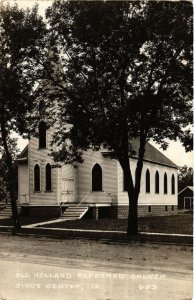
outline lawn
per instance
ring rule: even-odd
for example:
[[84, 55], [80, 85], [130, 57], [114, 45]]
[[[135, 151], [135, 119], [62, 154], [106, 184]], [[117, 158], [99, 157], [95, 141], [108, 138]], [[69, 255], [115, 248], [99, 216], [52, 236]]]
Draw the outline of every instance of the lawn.
[[[44, 217], [40, 216], [41, 217], [35, 217], [23, 216], [19, 218], [20, 220], [21, 225], [26, 225], [33, 224], [41, 222], [43, 222], [52, 220], [54, 220], [48, 217]], [[13, 226], [13, 223], [12, 218], [2, 218], [2, 220], [0, 215], [0, 226]]]
[[[139, 230], [145, 232], [165, 233], [192, 234], [193, 230], [193, 218], [192, 214], [177, 214], [179, 215], [163, 216], [159, 216], [139, 217]], [[105, 219], [94, 220], [90, 219], [80, 219], [82, 220], [60, 222], [48, 225], [48, 224], [43, 227], [52, 228], [67, 228], [84, 229], [97, 230], [120, 231], [126, 231], [127, 225], [127, 220]]]
[[[191, 234], [193, 233], [193, 214], [175, 214], [177, 215], [165, 216], [153, 216], [139, 217], [139, 230], [143, 232], [166, 233]], [[68, 221], [53, 223], [52, 224], [40, 225], [42, 227], [51, 228], [84, 229], [97, 230], [120, 231], [126, 231], [127, 225], [127, 219], [121, 219], [120, 220], [114, 219], [107, 219], [103, 218], [98, 220], [88, 219], [84, 219], [72, 221]], [[52, 219], [41, 217], [20, 217], [21, 225], [25, 225], [43, 222], [51, 220]], [[4, 225], [12, 226], [13, 224], [11, 218], [7, 219], [0, 219], [0, 225], [6, 226]]]

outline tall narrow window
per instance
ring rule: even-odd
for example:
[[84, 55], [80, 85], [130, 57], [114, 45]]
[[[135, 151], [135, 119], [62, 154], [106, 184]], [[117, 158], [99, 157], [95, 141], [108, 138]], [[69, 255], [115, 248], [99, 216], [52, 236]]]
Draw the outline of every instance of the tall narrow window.
[[165, 171], [164, 178], [164, 194], [167, 194], [168, 189], [167, 184], [167, 175]]
[[173, 173], [171, 180], [171, 188], [172, 194], [175, 194], [175, 178]]
[[150, 174], [149, 169], [147, 169], [146, 174], [146, 193], [150, 193]]
[[92, 170], [92, 191], [102, 191], [102, 169], [100, 165], [99, 164], [95, 164]]
[[156, 171], [155, 178], [155, 193], [159, 194], [159, 175], [158, 171]]
[[34, 191], [38, 191], [36, 192], [40, 191], [40, 167], [37, 163], [34, 167]]
[[51, 185], [52, 185], [51, 170], [51, 165], [48, 163], [46, 166], [46, 191], [51, 191], [52, 189]]
[[42, 148], [46, 148], [46, 123], [43, 121], [41, 121], [39, 125], [39, 146], [40, 150]]

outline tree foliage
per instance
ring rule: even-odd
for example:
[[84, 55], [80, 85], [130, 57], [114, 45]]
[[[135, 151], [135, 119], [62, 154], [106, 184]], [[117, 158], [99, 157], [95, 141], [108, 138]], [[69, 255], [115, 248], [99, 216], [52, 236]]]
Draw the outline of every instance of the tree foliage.
[[[113, 152], [115, 157], [120, 163], [128, 183], [129, 207], [129, 213], [128, 234], [137, 233], [137, 207], [146, 142], [151, 138], [158, 143], [165, 149], [168, 145], [165, 139], [175, 140], [179, 137], [188, 152], [191, 148], [191, 138], [190, 131], [184, 129], [192, 120], [191, 110], [192, 90], [192, 6], [189, 2], [151, 1], [143, 2], [131, 1], [109, 1], [95, 2], [55, 1], [46, 14], [50, 30], [47, 36], [47, 44], [50, 50], [50, 56], [44, 60], [43, 80], [40, 88], [51, 107], [57, 102], [58, 111], [54, 118], [55, 126], [54, 142], [62, 148], [53, 154], [55, 159], [67, 162], [82, 161], [82, 153], [89, 148], [98, 149], [102, 146]], [[139, 149], [135, 182], [132, 178], [129, 156], [134, 153], [131, 141], [135, 138], [139, 138]]]
[[[8, 186], [9, 186], [8, 180], [9, 178], [8, 174], [9, 174], [5, 157], [5, 155], [3, 154], [0, 160], [0, 202], [2, 201], [8, 203], [10, 199]], [[13, 175], [13, 176], [12, 180], [14, 184], [14, 188], [16, 196], [17, 196], [18, 192], [18, 168], [16, 163], [13, 163], [12, 169]], [[17, 146], [13, 141], [14, 146], [14, 150], [13, 148], [12, 151], [13, 160], [15, 160], [17, 156], [15, 156], [19, 153], [15, 150], [17, 150]]]
[[[77, 141], [75, 147], [75, 151], [84, 146], [103, 144], [113, 150], [121, 148], [123, 132], [125, 125], [129, 139], [140, 135], [141, 125], [149, 127], [148, 136], [161, 143], [165, 147], [165, 138], [175, 139], [182, 138], [187, 134], [182, 130], [191, 120], [191, 79], [192, 75], [191, 56], [191, 39], [192, 35], [191, 8], [190, 3], [161, 3], [155, 2], [144, 5], [140, 3], [124, 2], [99, 2], [89, 3], [56, 1], [51, 9], [47, 11], [48, 20], [52, 29], [52, 35], [57, 39], [52, 49], [53, 53], [53, 59], [49, 66], [53, 76], [63, 97], [61, 115], [64, 124], [73, 124], [71, 128], [73, 140]], [[58, 62], [60, 67], [56, 76], [56, 66]], [[62, 140], [67, 134], [67, 139], [70, 133], [62, 133]]]
[[14, 226], [18, 228], [20, 227], [17, 211], [15, 190], [14, 185], [14, 167], [13, 163], [16, 146], [15, 140], [11, 137], [14, 131], [23, 135], [28, 134], [29, 130], [28, 130], [31, 120], [29, 117], [30, 113], [33, 108], [33, 102], [34, 98], [32, 92], [36, 81], [37, 69], [32, 58], [34, 57], [38, 43], [44, 31], [44, 24], [41, 17], [38, 16], [37, 7], [35, 7], [31, 10], [26, 10], [18, 9], [17, 5], [11, 6], [1, 3], [0, 6], [0, 151], [3, 156], [3, 159], [6, 165], [7, 179], [8, 188], [10, 195], [13, 216]]
[[189, 167], [185, 165], [183, 167], [179, 167], [178, 170], [178, 190], [180, 191], [186, 187], [187, 186], [193, 186], [193, 168], [191, 167]]

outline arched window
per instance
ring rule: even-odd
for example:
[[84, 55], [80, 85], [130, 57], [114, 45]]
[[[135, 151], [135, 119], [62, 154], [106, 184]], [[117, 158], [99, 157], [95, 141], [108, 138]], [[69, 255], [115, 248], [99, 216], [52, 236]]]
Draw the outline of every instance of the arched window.
[[46, 179], [45, 177], [46, 181], [46, 191], [51, 191], [52, 189], [51, 185], [52, 187], [51, 169], [51, 166], [48, 162], [45, 169], [46, 172], [45, 173], [46, 177], [45, 175]]
[[167, 184], [167, 175], [165, 171], [164, 178], [164, 194], [167, 194], [168, 189]]
[[39, 124], [39, 146], [40, 150], [42, 148], [46, 148], [46, 123], [43, 121], [42, 120]]
[[155, 178], [155, 193], [159, 194], [159, 173], [160, 172], [156, 171]]
[[146, 193], [150, 193], [150, 173], [148, 168], [146, 171]]
[[38, 191], [36, 192], [40, 191], [40, 167], [37, 163], [34, 167], [34, 191]]
[[102, 191], [102, 169], [100, 165], [99, 164], [95, 164], [92, 170], [92, 191]]
[[175, 179], [174, 174], [172, 174], [171, 183], [171, 188], [172, 194], [175, 194]]

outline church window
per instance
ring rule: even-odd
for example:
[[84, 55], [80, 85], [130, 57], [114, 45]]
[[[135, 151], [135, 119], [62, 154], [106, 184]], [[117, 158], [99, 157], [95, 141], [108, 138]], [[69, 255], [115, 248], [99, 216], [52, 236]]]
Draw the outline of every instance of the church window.
[[156, 171], [155, 178], [155, 193], [158, 194], [159, 194], [159, 173], [160, 172]]
[[43, 121], [41, 121], [39, 125], [39, 146], [40, 150], [42, 148], [46, 148], [46, 123]]
[[146, 193], [150, 193], [150, 172], [148, 168], [146, 171]]
[[175, 178], [173, 173], [171, 180], [171, 188], [172, 194], [175, 194]]
[[168, 187], [167, 186], [167, 175], [165, 171], [164, 178], [164, 194], [167, 194]]
[[34, 191], [38, 192], [39, 190], [40, 192], [40, 167], [37, 163], [34, 167]]
[[52, 189], [52, 182], [51, 169], [51, 165], [48, 163], [46, 166], [45, 170], [46, 172], [46, 191], [51, 191]]
[[100, 165], [99, 164], [95, 164], [92, 170], [92, 191], [102, 191], [102, 169]]

